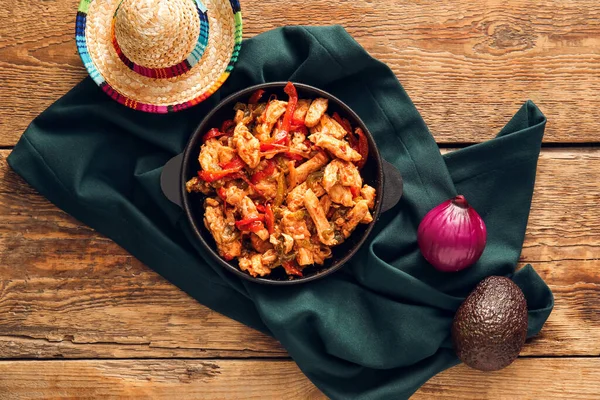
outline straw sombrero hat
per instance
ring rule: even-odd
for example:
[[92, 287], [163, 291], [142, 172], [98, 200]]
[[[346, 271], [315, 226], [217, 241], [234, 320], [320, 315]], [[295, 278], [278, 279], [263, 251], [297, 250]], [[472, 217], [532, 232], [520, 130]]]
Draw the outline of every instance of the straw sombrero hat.
[[237, 59], [241, 45], [242, 29], [242, 18], [238, 0], [82, 0], [77, 13], [76, 38], [79, 53], [92, 79], [113, 99], [131, 108], [147, 112], [164, 113], [182, 110], [202, 102], [216, 91], [228, 77]]

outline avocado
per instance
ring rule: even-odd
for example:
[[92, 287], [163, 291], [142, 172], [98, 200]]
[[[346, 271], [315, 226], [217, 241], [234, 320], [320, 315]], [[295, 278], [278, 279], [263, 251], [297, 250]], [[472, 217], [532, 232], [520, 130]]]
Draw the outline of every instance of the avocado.
[[460, 306], [454, 318], [452, 329], [452, 339], [455, 350], [461, 361], [473, 368], [484, 371], [494, 371], [504, 368], [510, 364], [517, 358], [526, 339], [528, 323], [527, 305], [523, 292], [513, 281], [505, 277], [497, 276], [490, 276], [479, 283]]

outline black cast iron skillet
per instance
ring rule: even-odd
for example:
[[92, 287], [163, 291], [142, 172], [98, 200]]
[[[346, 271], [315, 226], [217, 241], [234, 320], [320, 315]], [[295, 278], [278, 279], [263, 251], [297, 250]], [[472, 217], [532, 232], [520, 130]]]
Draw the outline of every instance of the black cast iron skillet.
[[375, 142], [367, 127], [353, 111], [339, 99], [324, 91], [308, 85], [295, 83], [299, 98], [310, 99], [321, 97], [329, 99], [328, 113], [337, 112], [350, 121], [353, 127], [361, 127], [369, 141], [369, 156], [367, 162], [361, 172], [364, 182], [377, 190], [376, 204], [373, 213], [374, 221], [367, 225], [360, 224], [349, 238], [342, 244], [332, 248], [333, 257], [327, 260], [323, 266], [311, 266], [303, 270], [304, 277], [288, 277], [283, 268], [275, 268], [269, 276], [255, 278], [239, 269], [236, 260], [229, 262], [218, 256], [215, 243], [210, 233], [205, 227], [203, 221], [203, 202], [205, 196], [199, 193], [186, 193], [185, 182], [197, 175], [200, 168], [198, 160], [203, 135], [213, 127], [220, 127], [223, 121], [233, 118], [234, 112], [233, 107], [238, 102], [247, 103], [250, 96], [258, 89], [266, 90], [262, 100], [275, 93], [279, 99], [288, 99], [283, 90], [287, 82], [273, 82], [254, 86], [240, 91], [226, 98], [207, 115], [191, 137], [183, 153], [173, 158], [165, 165], [161, 177], [161, 188], [168, 199], [183, 208], [198, 240], [221, 266], [241, 277], [262, 284], [284, 285], [304, 283], [324, 277], [341, 268], [357, 251], [365, 241], [381, 214], [395, 206], [401, 198], [403, 185], [401, 174], [395, 167], [381, 158]]

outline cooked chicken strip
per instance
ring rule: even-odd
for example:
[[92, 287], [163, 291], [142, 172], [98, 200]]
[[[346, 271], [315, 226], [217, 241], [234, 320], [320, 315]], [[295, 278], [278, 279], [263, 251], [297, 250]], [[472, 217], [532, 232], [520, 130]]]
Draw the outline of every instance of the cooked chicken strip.
[[235, 128], [233, 138], [233, 144], [242, 160], [251, 168], [256, 168], [260, 161], [260, 143], [258, 139], [253, 136], [244, 124], [240, 123]]
[[303, 135], [305, 134], [299, 132], [295, 132], [292, 137], [290, 148], [299, 152], [307, 152], [309, 151], [309, 147], [304, 143], [306, 139], [306, 135]]
[[236, 150], [234, 148], [227, 146], [223, 146], [222, 144], [218, 150], [218, 157], [219, 163], [225, 164], [233, 160], [237, 154]]
[[237, 207], [238, 206], [240, 205], [242, 201], [247, 195], [246, 191], [241, 189], [238, 187], [234, 185], [231, 186], [225, 189], [225, 194], [227, 203]]
[[354, 204], [352, 193], [349, 187], [345, 187], [338, 183], [333, 186], [328, 192], [331, 200], [336, 203], [344, 205], [346, 207], [352, 207]]
[[334, 246], [338, 243], [334, 238], [334, 231], [326, 217], [325, 213], [319, 202], [318, 198], [310, 188], [304, 193], [304, 204], [315, 225], [319, 239], [324, 245]]
[[349, 211], [346, 215], [345, 222], [341, 230], [344, 237], [348, 238], [357, 226], [369, 212], [367, 202], [368, 201], [362, 200], [355, 205], [353, 209]]
[[242, 245], [240, 237], [235, 227], [235, 223], [233, 219], [233, 214], [230, 214], [226, 219], [223, 212], [221, 203], [214, 199], [208, 198], [205, 202], [205, 206], [204, 223], [206, 227], [211, 233], [215, 240], [219, 254], [226, 259], [230, 260], [241, 254]]
[[296, 109], [293, 116], [294, 119], [300, 121], [304, 121], [307, 113], [308, 112], [311, 101], [306, 99], [300, 99], [297, 104]]
[[318, 124], [314, 127], [310, 129], [310, 133], [321, 133], [332, 136], [337, 139], [343, 139], [347, 134], [346, 130], [335, 120], [326, 114], [324, 114], [321, 118]]
[[367, 201], [369, 208], [369, 209], [373, 209], [375, 204], [376, 192], [376, 190], [368, 185], [365, 184], [362, 188], [360, 192], [361, 196]]
[[341, 165], [339, 171], [340, 182], [344, 186], [352, 187], [357, 188], [361, 188], [362, 184], [362, 179], [359, 172], [357, 167], [353, 163], [340, 161]]
[[269, 103], [264, 121], [260, 116], [257, 120], [258, 123], [256, 127], [256, 131], [259, 137], [262, 141], [266, 141], [270, 138], [271, 132], [277, 121], [285, 112], [287, 107], [287, 101], [274, 100]]
[[324, 171], [324, 175], [321, 183], [325, 189], [325, 190], [330, 191], [333, 186], [338, 183], [340, 179], [339, 172], [342, 165], [342, 160], [334, 159], [325, 167]]
[[271, 266], [269, 265], [271, 265], [277, 260], [278, 256], [274, 249], [270, 249], [263, 253], [261, 257], [261, 261], [263, 265]]
[[332, 203], [330, 198], [329, 195], [325, 195], [321, 197], [319, 202], [320, 202], [322, 208], [325, 213], [325, 215], [327, 215], [331, 207], [331, 203]]
[[201, 148], [198, 160], [203, 170], [208, 171], [218, 171], [222, 169], [219, 165], [219, 151], [222, 146], [217, 139], [213, 138], [206, 141], [201, 147]]
[[314, 264], [314, 259], [313, 254], [309, 249], [303, 248], [298, 248], [298, 251], [296, 259], [299, 265], [301, 266]]
[[322, 98], [316, 98], [311, 104], [306, 115], [305, 120], [305, 125], [310, 128], [314, 127], [325, 113], [327, 111], [328, 103], [328, 99]]
[[329, 158], [325, 152], [319, 152], [312, 158], [308, 160], [296, 168], [296, 184], [300, 184], [306, 181], [308, 175], [313, 172], [317, 171], [321, 168], [326, 165], [329, 160]]
[[265, 276], [271, 273], [271, 269], [264, 265], [262, 261], [262, 255], [254, 253], [248, 256], [244, 256], [239, 258], [239, 266], [242, 271], [248, 271], [248, 273], [254, 277], [259, 276]]
[[[308, 188], [309, 190], [308, 184], [305, 182], [300, 185], [296, 186], [288, 195], [286, 201], [287, 206], [290, 211], [296, 211], [303, 206], [304, 198], [304, 194]], [[316, 197], [322, 196], [325, 192], [321, 185], [315, 184], [317, 185], [313, 185], [314, 193], [318, 196]]]
[[350, 147], [350, 146], [346, 141], [335, 139], [334, 137], [321, 133], [316, 133], [309, 136], [309, 140], [314, 143], [318, 146], [323, 148], [329, 151], [337, 157], [343, 160], [348, 161], [358, 161], [362, 159], [361, 155], [356, 151]]
[[359, 222], [362, 224], [368, 224], [372, 222], [373, 222], [373, 217], [370, 212], [367, 212], [367, 213], [364, 218]]
[[298, 218], [297, 213], [284, 210], [283, 215], [281, 222], [283, 230], [283, 232], [290, 236], [294, 239], [295, 243], [298, 244], [301, 242], [305, 242], [310, 240], [311, 234], [307, 227], [306, 222], [303, 218]]

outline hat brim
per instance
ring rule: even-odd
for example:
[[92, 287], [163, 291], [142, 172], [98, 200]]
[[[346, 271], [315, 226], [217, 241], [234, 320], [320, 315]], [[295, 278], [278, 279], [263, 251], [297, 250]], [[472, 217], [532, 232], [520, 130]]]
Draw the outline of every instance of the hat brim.
[[165, 113], [179, 111], [193, 106], [201, 102], [217, 91], [229, 76], [237, 60], [241, 46], [242, 36], [242, 17], [238, 0], [203, 0], [207, 10], [210, 32], [207, 45], [201, 59], [184, 74], [172, 77], [159, 79], [146, 76], [138, 73], [123, 63], [112, 42], [111, 28], [113, 15], [121, 0], [82, 0], [78, 9], [76, 27], [76, 41], [80, 56], [91, 78], [113, 99], [126, 106], [137, 110], [154, 113]]

